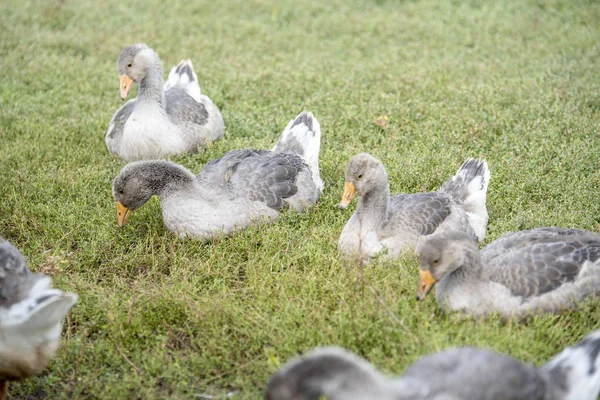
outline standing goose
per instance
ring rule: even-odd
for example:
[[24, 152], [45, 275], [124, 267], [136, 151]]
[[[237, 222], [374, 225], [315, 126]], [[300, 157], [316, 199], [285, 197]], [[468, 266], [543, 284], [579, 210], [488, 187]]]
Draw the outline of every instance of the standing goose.
[[323, 190], [323, 183], [320, 177], [318, 160], [321, 133], [319, 123], [311, 112], [302, 112], [296, 119], [289, 122], [273, 150], [236, 150], [228, 152], [223, 157], [207, 163], [197, 177], [182, 166], [166, 161], [141, 161], [127, 164], [113, 181], [113, 192], [117, 205], [118, 224], [123, 227], [132, 211], [140, 207], [155, 194], [160, 198], [164, 223], [167, 229], [182, 237], [188, 236], [201, 240], [243, 229], [257, 219], [275, 220], [284, 207], [289, 207], [297, 211], [302, 211], [316, 202]]
[[342, 231], [339, 241], [340, 252], [347, 258], [356, 258], [363, 263], [368, 261], [379, 253], [387, 253], [386, 257], [395, 258], [408, 246], [417, 246], [421, 238], [436, 232], [451, 230], [460, 230], [466, 232], [472, 239], [481, 241], [485, 239], [488, 216], [486, 205], [486, 194], [490, 178], [490, 174], [486, 161], [469, 159], [463, 164], [454, 177], [445, 182], [438, 192], [410, 194], [401, 194], [391, 197], [387, 173], [381, 161], [365, 153], [360, 153], [351, 159], [346, 169], [344, 192], [339, 207], [344, 210], [355, 197], [359, 196], [359, 203], [354, 213]]
[[316, 400], [323, 396], [330, 400], [363, 400], [367, 399], [388, 400], [595, 400], [600, 392], [600, 331], [595, 331], [573, 347], [568, 347], [546, 364], [538, 368], [509, 357], [488, 350], [471, 348], [455, 348], [421, 358], [409, 368], [402, 377], [394, 378], [382, 375], [371, 364], [349, 351], [339, 348], [317, 348], [304, 356], [289, 362], [272, 377], [266, 387], [265, 400]]
[[168, 155], [177, 155], [193, 151], [223, 136], [224, 124], [220, 111], [206, 95], [201, 94], [197, 76], [190, 60], [184, 60], [172, 69], [163, 88], [163, 71], [161, 62], [154, 50], [143, 44], [137, 44], [123, 48], [117, 64], [120, 77], [121, 97], [125, 101], [134, 81], [139, 84], [138, 97], [127, 102], [116, 112], [110, 122], [105, 141], [110, 152], [117, 155], [127, 161], [156, 158]]
[[65, 293], [51, 287], [51, 278], [29, 272], [24, 256], [8, 242], [0, 237], [0, 400], [6, 400], [9, 380], [20, 380], [40, 373], [54, 356], [59, 346], [63, 318], [76, 301], [77, 295], [70, 293]]
[[480, 251], [468, 236], [460, 232], [448, 232], [430, 237], [422, 247], [420, 255], [420, 279], [416, 297], [422, 300], [437, 282], [436, 298], [443, 307], [451, 311], [458, 310], [471, 315], [482, 316], [492, 312], [498, 312], [505, 316], [523, 317], [538, 312], [554, 312], [573, 307], [586, 298], [600, 293], [600, 235], [582, 230], [558, 228], [538, 228], [530, 230], [506, 234]]

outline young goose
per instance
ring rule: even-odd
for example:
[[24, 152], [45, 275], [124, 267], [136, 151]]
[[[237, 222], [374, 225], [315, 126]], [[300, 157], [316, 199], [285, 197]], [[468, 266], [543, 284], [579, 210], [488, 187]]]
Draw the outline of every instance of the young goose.
[[40, 373], [54, 356], [59, 346], [63, 318], [76, 301], [77, 295], [70, 293], [65, 293], [51, 287], [51, 279], [42, 275], [30, 273], [23, 255], [11, 244], [0, 237], [0, 400], [6, 400], [9, 380], [20, 380]]
[[595, 331], [573, 347], [568, 347], [546, 364], [538, 368], [509, 357], [488, 350], [471, 348], [455, 348], [421, 358], [409, 368], [402, 377], [394, 378], [383, 376], [368, 362], [350, 352], [340, 348], [326, 348], [316, 349], [305, 355], [289, 362], [271, 378], [266, 389], [265, 400], [316, 400], [323, 396], [330, 400], [362, 400], [367, 399], [390, 400], [557, 400], [595, 400], [600, 392], [600, 331]]
[[485, 237], [488, 217], [486, 206], [486, 193], [490, 178], [490, 174], [486, 161], [467, 159], [453, 178], [445, 182], [438, 192], [410, 194], [401, 194], [391, 197], [387, 173], [381, 161], [364, 152], [351, 158], [346, 170], [344, 192], [339, 207], [344, 210], [355, 197], [360, 197], [356, 210], [342, 231], [339, 241], [340, 253], [349, 258], [356, 258], [362, 262], [367, 262], [379, 253], [387, 251], [387, 257], [392, 258], [397, 257], [408, 245], [417, 246], [423, 237], [440, 231], [455, 230], [465, 231], [475, 240], [483, 241]]
[[420, 251], [420, 280], [416, 297], [422, 300], [437, 282], [436, 299], [447, 310], [459, 310], [471, 315], [480, 316], [493, 312], [498, 312], [505, 316], [521, 317], [537, 312], [556, 312], [562, 309], [574, 307], [578, 302], [589, 296], [597, 295], [600, 291], [600, 235], [582, 230], [558, 228], [540, 228], [507, 234], [485, 247], [481, 252], [468, 236], [460, 232], [448, 232], [430, 237]]
[[221, 158], [208, 162], [197, 177], [182, 166], [166, 161], [141, 161], [126, 165], [113, 182], [113, 192], [117, 205], [118, 224], [123, 226], [131, 212], [145, 204], [154, 194], [160, 197], [165, 226], [180, 237], [188, 236], [198, 239], [208, 239], [247, 227], [251, 222], [262, 219], [273, 220], [277, 218], [281, 209], [287, 206], [297, 211], [301, 211], [315, 203], [322, 192], [323, 183], [320, 177], [318, 161], [321, 134], [319, 123], [310, 112], [302, 112], [296, 119], [289, 122], [273, 150], [237, 150], [228, 152]]
[[196, 73], [190, 60], [184, 60], [172, 69], [163, 88], [163, 69], [157, 54], [150, 48], [142, 43], [123, 48], [117, 64], [120, 77], [121, 97], [125, 101], [134, 81], [139, 84], [138, 97], [127, 102], [117, 111], [110, 122], [105, 141], [109, 151], [128, 161], [161, 157], [173, 154], [178, 155], [188, 152], [196, 151], [198, 147], [222, 137], [224, 132], [224, 123], [220, 111], [207, 96], [201, 94]]

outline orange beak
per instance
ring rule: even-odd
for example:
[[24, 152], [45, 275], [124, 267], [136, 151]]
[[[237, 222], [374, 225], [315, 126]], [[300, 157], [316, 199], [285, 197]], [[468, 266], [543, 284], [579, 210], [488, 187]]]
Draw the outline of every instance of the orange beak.
[[433, 276], [430, 271], [426, 270], [420, 270], [420, 278], [417, 290], [417, 299], [422, 301], [425, 297], [433, 287], [437, 281]]
[[121, 74], [123, 75], [120, 75], [120, 91], [121, 99], [124, 101], [127, 97], [133, 83], [133, 81], [130, 77], [125, 74]]
[[119, 227], [123, 227], [126, 223], [129, 216], [132, 212], [133, 210], [126, 207], [121, 203], [117, 201], [117, 211], [118, 223]]
[[345, 209], [356, 196], [357, 192], [353, 183], [351, 182], [345, 182], [343, 195], [340, 203], [339, 204], [339, 208], [341, 209]]

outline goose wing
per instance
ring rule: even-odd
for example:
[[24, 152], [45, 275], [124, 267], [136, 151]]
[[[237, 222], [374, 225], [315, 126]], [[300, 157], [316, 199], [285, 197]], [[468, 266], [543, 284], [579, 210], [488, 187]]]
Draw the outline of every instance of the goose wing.
[[109, 124], [105, 139], [107, 145], [111, 153], [118, 153], [118, 144], [122, 138], [125, 125], [133, 111], [135, 106], [136, 99], [131, 99], [121, 106], [113, 116]]
[[516, 399], [541, 400], [546, 398], [546, 384], [543, 378], [534, 367], [522, 363], [510, 357], [487, 350], [470, 348], [456, 348], [421, 358], [406, 371], [401, 379], [406, 380], [413, 379], [424, 383], [420, 387], [427, 388], [426, 395], [418, 398], [427, 399]]
[[259, 201], [276, 210], [282, 208], [285, 204], [285, 199], [297, 193], [296, 179], [301, 170], [308, 168], [300, 156], [288, 153], [275, 153], [265, 150], [253, 150], [245, 149], [231, 151], [221, 158], [207, 163], [197, 178], [198, 182], [204, 185], [209, 184], [218, 185], [235, 197], [242, 197], [252, 201]]
[[[513, 247], [509, 247], [508, 252], [502, 253], [489, 251], [484, 261], [485, 272], [490, 280], [500, 283], [509, 288], [513, 295], [528, 297], [538, 296], [556, 289], [565, 283], [574, 281], [586, 262], [596, 262], [600, 257], [600, 236], [589, 233], [585, 235], [576, 235], [571, 232], [566, 237], [561, 233], [554, 234], [554, 239], [541, 237], [527, 241], [528, 235], [521, 236], [521, 240], [516, 240]], [[500, 244], [506, 247], [508, 242]]]
[[208, 120], [208, 112], [204, 104], [196, 100], [180, 87], [177, 86], [170, 89], [165, 92], [166, 102], [166, 108], [167, 114], [173, 123], [177, 125], [188, 123], [201, 126], [206, 124]]
[[394, 196], [390, 199], [390, 221], [388, 228], [393, 230], [397, 226], [410, 227], [420, 235], [428, 235], [433, 233], [439, 226], [450, 214], [452, 202], [446, 195], [435, 192], [429, 193], [405, 194], [401, 194]]

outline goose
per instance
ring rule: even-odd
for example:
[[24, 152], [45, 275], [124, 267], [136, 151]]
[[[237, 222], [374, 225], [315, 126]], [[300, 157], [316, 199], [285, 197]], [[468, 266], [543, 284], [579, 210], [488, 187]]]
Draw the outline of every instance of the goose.
[[106, 135], [105, 141], [109, 151], [127, 161], [158, 158], [170, 155], [180, 155], [186, 152], [193, 152], [224, 135], [224, 124], [222, 116], [216, 105], [205, 95], [201, 94], [197, 76], [190, 60], [183, 60], [170, 71], [167, 81], [163, 84], [163, 71], [161, 62], [157, 54], [145, 44], [135, 44], [124, 48], [119, 57], [117, 65], [120, 78], [121, 98], [125, 100], [134, 82], [139, 84], [138, 96], [124, 104], [112, 117]]
[[0, 237], [0, 400], [7, 400], [8, 381], [21, 380], [40, 373], [54, 356], [59, 346], [63, 319], [67, 313], [77, 300], [77, 295], [60, 291], [51, 287], [51, 277], [30, 273], [24, 256], [11, 244]]
[[245, 228], [255, 221], [276, 219], [282, 209], [287, 207], [300, 212], [315, 203], [322, 192], [324, 185], [319, 173], [320, 126], [313, 114], [305, 111], [290, 121], [272, 150], [253, 150], [247, 149], [230, 151], [220, 158], [207, 163], [197, 177], [181, 165], [161, 160], [132, 162], [123, 168], [113, 182], [113, 194], [117, 204], [118, 226], [124, 226], [132, 211], [139, 208], [155, 194], [160, 198], [163, 218], [166, 228], [180, 237], [188, 236], [200, 240], [204, 240]]
[[383, 254], [388, 258], [395, 258], [406, 248], [410, 246], [418, 247], [423, 238], [436, 232], [451, 230], [462, 230], [475, 240], [481, 241], [485, 239], [488, 216], [486, 205], [486, 195], [491, 173], [484, 160], [467, 159], [454, 176], [444, 183], [439, 191], [435, 192], [411, 194], [401, 194], [391, 197], [387, 173], [381, 161], [366, 153], [361, 153], [354, 156], [346, 167], [344, 192], [338, 208], [345, 209], [355, 197], [359, 197], [357, 208], [345, 226], [340, 236], [338, 246], [341, 254], [348, 259], [356, 259], [364, 264], [379, 254]]
[[417, 299], [423, 299], [437, 282], [436, 297], [443, 308], [452, 311], [461, 311], [472, 316], [483, 316], [492, 312], [497, 312], [506, 317], [522, 317], [541, 312], [555, 313], [561, 310], [574, 307], [581, 301], [600, 292], [600, 235], [589, 231], [553, 227], [549, 228], [540, 228], [506, 234], [480, 250], [463, 232], [446, 232], [430, 237], [420, 251], [420, 277], [417, 293]]
[[335, 347], [317, 348], [303, 356], [290, 361], [272, 376], [266, 387], [265, 400], [317, 400], [323, 396], [330, 400], [362, 400], [366, 399], [389, 400], [596, 400], [600, 392], [600, 331], [595, 331], [574, 346], [565, 349], [543, 366], [537, 367], [489, 350], [465, 347], [448, 349], [439, 353], [425, 356], [409, 367], [401, 377], [387, 377], [378, 372], [370, 363], [347, 350]]

